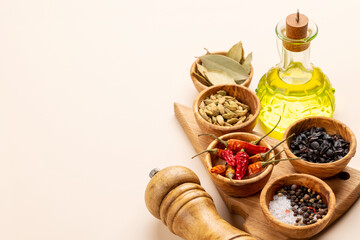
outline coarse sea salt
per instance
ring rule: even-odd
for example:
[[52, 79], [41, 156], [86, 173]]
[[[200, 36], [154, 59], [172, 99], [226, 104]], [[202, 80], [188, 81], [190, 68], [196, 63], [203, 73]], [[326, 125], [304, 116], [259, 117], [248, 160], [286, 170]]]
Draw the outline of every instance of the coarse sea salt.
[[[289, 198], [288, 200], [286, 196], [281, 196], [275, 195], [272, 201], [270, 201], [269, 206], [269, 210], [272, 215], [277, 219], [282, 222], [287, 224], [294, 225], [296, 222], [297, 218], [301, 218], [301, 223], [303, 219], [303, 217], [299, 215], [298, 216], [294, 216], [294, 212], [292, 210], [291, 201]], [[297, 209], [298, 207], [297, 205], [293, 206]]]

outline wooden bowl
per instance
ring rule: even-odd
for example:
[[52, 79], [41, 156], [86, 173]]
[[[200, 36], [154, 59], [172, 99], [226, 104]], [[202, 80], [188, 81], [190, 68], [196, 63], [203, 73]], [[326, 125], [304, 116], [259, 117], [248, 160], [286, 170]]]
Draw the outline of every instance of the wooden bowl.
[[[335, 212], [336, 199], [335, 195], [330, 187], [323, 181], [313, 176], [305, 174], [290, 174], [274, 179], [267, 184], [263, 189], [260, 196], [260, 204], [265, 217], [274, 231], [277, 231], [290, 238], [302, 239], [309, 238], [320, 232], [329, 222], [332, 218]], [[293, 184], [300, 185], [311, 189], [321, 195], [322, 199], [328, 208], [328, 212], [324, 218], [315, 223], [310, 225], [300, 226], [295, 226], [284, 223], [273, 217], [269, 210], [269, 203], [273, 198], [276, 191], [280, 190], [284, 186], [291, 185]]]
[[[200, 92], [204, 90], [209, 87], [203, 84], [199, 81], [197, 76], [193, 73], [195, 72], [199, 74], [200, 74], [197, 70], [196, 66], [198, 62], [200, 65], [201, 63], [201, 62], [200, 58], [197, 58], [192, 65], [190, 71], [190, 75], [194, 85], [198, 92]], [[252, 65], [251, 68], [249, 78], [244, 81], [240, 86], [249, 87], [253, 76], [254, 71]], [[228, 53], [226, 52], [214, 52], [213, 54], [225, 55]]]
[[[251, 132], [254, 128], [257, 122], [258, 116], [260, 112], [260, 100], [254, 92], [247, 88], [243, 87], [239, 85], [216, 85], [218, 86], [213, 86], [206, 89], [200, 93], [198, 95], [195, 99], [193, 105], [193, 112], [197, 123], [204, 133], [212, 133], [218, 136], [228, 133], [235, 132]], [[200, 115], [199, 110], [199, 106], [202, 101], [207, 97], [215, 93], [220, 90], [224, 90], [227, 91], [228, 95], [233, 96], [241, 102], [249, 106], [250, 110], [253, 115], [249, 120], [239, 125], [233, 126], [218, 126], [214, 124], [208, 122]]]
[[[234, 180], [232, 181], [228, 178], [215, 173], [211, 173], [211, 168], [217, 164], [217, 157], [212, 154], [207, 153], [205, 157], [205, 166], [211, 178], [215, 185], [229, 196], [238, 197], [246, 197], [254, 194], [262, 189], [270, 178], [273, 168], [272, 164], [268, 165], [265, 169], [251, 177], [246, 177], [241, 180]], [[258, 139], [260, 137], [253, 134], [241, 132], [237, 133], [232, 133], [221, 136], [220, 138], [225, 140], [232, 139], [237, 139], [249, 142], [253, 141]], [[213, 140], [215, 141], [211, 142], [207, 149], [212, 149], [218, 147], [220, 144], [218, 140]], [[257, 145], [268, 147], [270, 150], [271, 146], [263, 140]], [[274, 155], [273, 151], [268, 155], [267, 159], [273, 157]]]
[[[323, 127], [328, 134], [332, 135], [337, 134], [341, 135], [344, 140], [350, 142], [349, 150], [348, 154], [341, 159], [333, 162], [327, 163], [314, 163], [303, 160], [303, 159], [290, 161], [293, 166], [298, 172], [305, 173], [316, 176], [323, 179], [328, 178], [337, 174], [343, 170], [347, 165], [351, 159], [355, 154], [357, 145], [355, 136], [351, 129], [341, 122], [335, 119], [327, 117], [314, 116], [301, 119], [295, 122], [287, 128], [282, 138], [285, 138], [289, 136], [293, 133], [298, 134], [304, 130], [313, 127]], [[284, 142], [284, 148], [287, 155], [290, 158], [296, 157], [290, 149], [290, 145], [292, 138], [291, 138]]]

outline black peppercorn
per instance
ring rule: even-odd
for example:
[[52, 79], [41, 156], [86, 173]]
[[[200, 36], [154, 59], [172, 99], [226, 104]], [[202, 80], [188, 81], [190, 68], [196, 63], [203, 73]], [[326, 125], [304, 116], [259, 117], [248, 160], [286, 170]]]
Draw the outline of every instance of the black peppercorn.
[[303, 198], [306, 202], [307, 201], [310, 199], [310, 195], [306, 194], [305, 194]]
[[349, 151], [349, 142], [345, 141], [340, 135], [330, 135], [321, 127], [315, 128], [307, 129], [298, 134], [290, 143], [290, 149], [296, 156], [300, 157], [305, 160], [311, 162], [322, 163], [326, 163], [336, 161], [344, 157]]

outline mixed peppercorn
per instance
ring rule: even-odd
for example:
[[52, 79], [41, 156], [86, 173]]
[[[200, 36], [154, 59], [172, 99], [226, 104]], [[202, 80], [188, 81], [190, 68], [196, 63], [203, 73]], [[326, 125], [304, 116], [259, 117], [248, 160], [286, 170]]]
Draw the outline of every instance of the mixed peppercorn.
[[298, 185], [293, 184], [293, 185], [286, 186], [282, 188], [275, 193], [278, 196], [284, 196], [291, 201], [291, 205], [293, 214], [296, 218], [297, 216], [295, 226], [302, 225], [309, 225], [315, 223], [321, 219], [325, 217], [328, 212], [328, 209], [320, 194], [306, 187]]

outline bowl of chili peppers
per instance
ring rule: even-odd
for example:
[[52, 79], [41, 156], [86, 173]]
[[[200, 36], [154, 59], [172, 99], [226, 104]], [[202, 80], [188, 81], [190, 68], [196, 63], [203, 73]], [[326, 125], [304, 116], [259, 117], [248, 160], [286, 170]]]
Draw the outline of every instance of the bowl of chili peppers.
[[[248, 88], [235, 84], [233, 85], [218, 85], [207, 88], [198, 94], [193, 103], [193, 113], [196, 121], [200, 128], [205, 132], [210, 132], [217, 136], [220, 136], [227, 133], [238, 132], [251, 132], [254, 128], [257, 122], [260, 111], [260, 101], [256, 94]], [[211, 104], [204, 106], [204, 102], [208, 102]], [[218, 95], [218, 99], [214, 98]], [[229, 102], [223, 102], [229, 100]]]
[[[290, 174], [273, 179], [262, 189], [260, 196], [260, 203], [263, 213], [269, 224], [275, 230], [292, 239], [308, 239], [315, 235], [325, 228], [335, 213], [336, 199], [335, 195], [330, 186], [320, 179], [314, 176], [296, 173], [297, 174]], [[294, 225], [292, 219], [297, 219]], [[274, 202], [281, 201], [280, 205]]]
[[301, 160], [295, 161], [290, 161], [291, 163], [298, 172], [304, 173], [316, 176], [323, 179], [333, 176], [341, 172], [347, 165], [356, 153], [356, 145], [357, 145], [355, 136], [351, 129], [343, 123], [333, 118], [316, 116], [308, 117], [298, 120], [288, 127], [282, 138], [286, 138], [293, 133], [294, 136], [285, 141], [284, 148], [288, 158], [301, 157]]
[[205, 166], [212, 180], [218, 188], [228, 195], [236, 197], [246, 197], [254, 194], [262, 189], [270, 177], [273, 169], [273, 165], [272, 162], [265, 162], [270, 159], [273, 159], [275, 155], [270, 146], [266, 141], [251, 133], [239, 132], [237, 133], [229, 133], [218, 138], [211, 134], [206, 134], [216, 138], [210, 144], [206, 150], [196, 155], [206, 152], [210, 153], [205, 156]]

